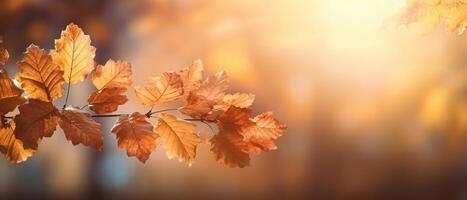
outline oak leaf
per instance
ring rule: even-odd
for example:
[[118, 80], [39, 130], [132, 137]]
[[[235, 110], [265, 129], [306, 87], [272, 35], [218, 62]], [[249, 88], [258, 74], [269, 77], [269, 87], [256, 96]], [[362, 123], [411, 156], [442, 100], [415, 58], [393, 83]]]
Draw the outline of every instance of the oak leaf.
[[171, 73], [165, 72], [167, 73], [163, 73], [161, 77], [155, 77], [150, 79], [148, 84], [141, 86], [136, 86], [135, 90], [137, 97], [141, 100], [144, 105], [149, 106], [153, 106], [157, 103], [166, 103], [174, 101], [180, 98], [183, 94], [183, 83], [179, 75], [175, 73]]
[[95, 47], [91, 46], [91, 41], [89, 35], [85, 35], [81, 29], [76, 24], [70, 23], [65, 30], [61, 32], [61, 37], [55, 41], [55, 49], [51, 53], [54, 62], [59, 65], [64, 72], [64, 78], [66, 82], [71, 84], [80, 82], [84, 80], [94, 69]]
[[117, 88], [106, 88], [100, 91], [96, 91], [92, 93], [88, 100], [88, 103], [91, 110], [98, 114], [102, 114], [109, 113], [113, 112], [117, 110], [119, 105], [123, 105], [124, 104], [128, 101], [128, 98], [123, 94], [126, 90], [125, 89]]
[[103, 142], [104, 137], [101, 129], [101, 125], [92, 119], [91, 114], [85, 111], [69, 107], [61, 112], [60, 116], [59, 125], [63, 129], [66, 139], [72, 142], [73, 145], [83, 144], [83, 145], [92, 147], [101, 151], [103, 150]]
[[183, 161], [191, 165], [196, 155], [196, 151], [197, 145], [201, 143], [201, 139], [199, 137], [195, 132], [195, 125], [191, 123], [185, 121], [179, 120], [174, 116], [169, 114], [160, 114], [159, 121], [155, 131], [160, 136], [160, 140], [161, 144], [165, 147], [168, 158], [178, 157], [179, 161]]
[[236, 93], [234, 94], [226, 94], [221, 102], [214, 106], [214, 109], [219, 110], [227, 110], [230, 106], [234, 106], [240, 108], [249, 108], [253, 103], [255, 99], [255, 95], [250, 93]]
[[62, 85], [64, 84], [63, 73], [59, 66], [53, 63], [52, 58], [46, 51], [32, 44], [28, 47], [26, 52], [23, 54], [22, 59], [18, 64], [20, 71], [16, 78], [20, 82], [22, 87], [30, 98], [40, 100], [46, 102], [50, 102], [62, 96], [64, 90]]
[[0, 69], [0, 114], [5, 114], [12, 111], [19, 105], [23, 104], [26, 100], [21, 96], [24, 90], [19, 89], [13, 82], [8, 75], [7, 71], [4, 69]]
[[145, 163], [149, 157], [151, 153], [156, 147], [156, 140], [158, 136], [153, 130], [153, 125], [148, 121], [146, 116], [137, 112], [130, 115], [121, 115], [111, 131], [112, 133], [116, 134], [118, 142], [118, 147], [126, 150], [128, 156], [134, 156], [138, 158], [141, 162]]
[[14, 122], [12, 120], [10, 123], [0, 128], [0, 151], [8, 161], [12, 162], [17, 163], [24, 161], [31, 156], [34, 152], [34, 150], [28, 149], [24, 149], [23, 144], [21, 141], [16, 138], [14, 134], [13, 134], [16, 126]]
[[58, 115], [59, 111], [54, 107], [52, 103], [48, 102], [43, 102], [39, 100], [29, 100], [29, 102], [20, 106], [19, 107], [19, 115], [16, 115], [14, 119], [16, 126], [14, 133], [17, 139], [21, 140], [25, 149], [30, 149], [37, 150], [40, 140], [44, 137], [51, 137], [55, 131], [58, 121]]
[[184, 93], [187, 94], [197, 89], [201, 86], [203, 79], [203, 71], [204, 69], [203, 64], [201, 60], [195, 60], [192, 65], [184, 69], [183, 69], [179, 72], [181, 79], [183, 83]]
[[127, 89], [132, 83], [130, 77], [132, 74], [131, 67], [128, 62], [120, 61], [115, 61], [111, 59], [106, 62], [104, 66], [101, 65], [97, 66], [96, 70], [92, 77], [92, 81], [95, 86], [98, 90], [102, 90], [106, 88], [118, 88]]

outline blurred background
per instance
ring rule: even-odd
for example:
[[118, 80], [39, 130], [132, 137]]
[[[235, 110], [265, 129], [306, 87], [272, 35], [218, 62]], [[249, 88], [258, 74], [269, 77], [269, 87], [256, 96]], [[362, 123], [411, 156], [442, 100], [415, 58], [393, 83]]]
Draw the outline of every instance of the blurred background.
[[[116, 119], [101, 119], [105, 133], [105, 148], [103, 154], [82, 146], [74, 146], [59, 132], [43, 141], [36, 155], [26, 162], [16, 165], [0, 159], [0, 199], [26, 198], [107, 199], [159, 198], [254, 199], [467, 199], [467, 36], [445, 32], [441, 27], [430, 33], [421, 34], [414, 29], [399, 24], [396, 17], [405, 7], [405, 0], [215, 0], [13, 0], [0, 0], [0, 32], [11, 55], [8, 68], [11, 77], [18, 71], [15, 64], [30, 42], [50, 50], [54, 47], [53, 41], [69, 22], [76, 22], [92, 39], [92, 43], [97, 49], [96, 62], [102, 64], [110, 58], [126, 60], [132, 63], [134, 85], [140, 84], [164, 71], [177, 70], [187, 66], [195, 59], [202, 59], [209, 74], [224, 69], [232, 79], [231, 92], [251, 92], [257, 95], [253, 112], [274, 111], [276, 117], [290, 127], [278, 142], [279, 149], [253, 158], [250, 168], [232, 169], [215, 162], [207, 144], [200, 145], [196, 161], [192, 167], [166, 158], [163, 148], [158, 148], [145, 165], [132, 158], [128, 158], [123, 150], [117, 148], [115, 138], [109, 131]], [[89, 94], [94, 88], [88, 82], [73, 86], [72, 103], [79, 106], [84, 105]], [[133, 91], [129, 91], [129, 102], [118, 112], [147, 111], [136, 99]]]

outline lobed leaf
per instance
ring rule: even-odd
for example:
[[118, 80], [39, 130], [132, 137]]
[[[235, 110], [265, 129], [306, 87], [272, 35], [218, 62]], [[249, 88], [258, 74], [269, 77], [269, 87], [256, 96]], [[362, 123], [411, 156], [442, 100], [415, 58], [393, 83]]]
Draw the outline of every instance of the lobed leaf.
[[0, 127], [0, 152], [4, 155], [5, 159], [11, 162], [16, 163], [22, 162], [26, 160], [30, 157], [32, 156], [35, 151], [31, 149], [24, 149], [23, 144], [22, 142], [15, 137], [14, 132], [16, 126], [14, 122], [12, 121], [9, 123], [2, 127]]
[[179, 74], [174, 73], [164, 72], [161, 77], [155, 77], [150, 79], [149, 83], [143, 86], [136, 86], [135, 89], [136, 95], [141, 101], [144, 105], [149, 106], [153, 106], [157, 103], [166, 103], [174, 101], [180, 98], [184, 94], [183, 88], [183, 84]]

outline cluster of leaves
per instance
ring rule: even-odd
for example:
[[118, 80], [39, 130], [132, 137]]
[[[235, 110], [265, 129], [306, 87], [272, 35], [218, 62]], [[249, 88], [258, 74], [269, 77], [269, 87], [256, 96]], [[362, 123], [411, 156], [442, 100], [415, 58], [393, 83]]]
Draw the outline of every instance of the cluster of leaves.
[[[103, 151], [104, 139], [101, 125], [95, 121], [93, 117], [119, 117], [111, 132], [115, 134], [118, 142], [118, 147], [126, 150], [128, 156], [137, 157], [141, 162], [145, 162], [158, 145], [164, 146], [168, 158], [176, 157], [190, 166], [195, 159], [197, 146], [202, 142], [194, 122], [204, 123], [210, 127], [213, 135], [209, 140], [211, 150], [217, 161], [232, 167], [243, 167], [249, 164], [251, 154], [257, 154], [276, 149], [275, 141], [285, 131], [286, 126], [274, 118], [270, 112], [251, 117], [250, 107], [255, 99], [255, 95], [242, 93], [226, 94], [229, 84], [228, 76], [223, 71], [204, 79], [202, 62], [198, 60], [188, 67], [178, 72], [165, 72], [159, 77], [152, 77], [147, 84], [134, 87], [137, 98], [151, 110], [144, 114], [138, 113], [105, 115], [116, 111], [128, 100], [125, 94], [132, 83], [131, 79], [132, 71], [129, 62], [109, 60], [103, 65], [94, 66], [95, 49], [91, 44], [90, 38], [77, 25], [70, 23], [55, 42], [55, 49], [48, 52], [32, 44], [27, 49], [18, 65], [20, 72], [15, 76], [20, 87], [15, 85], [4, 68], [0, 68], [0, 149], [7, 159], [13, 162], [22, 162], [36, 152], [42, 139], [53, 135], [58, 124], [63, 131], [67, 140], [71, 141], [73, 145], [82, 144]], [[71, 84], [85, 81], [92, 72], [92, 82], [97, 90], [90, 95], [86, 106], [78, 108], [67, 104]], [[155, 105], [172, 102], [183, 99], [184, 105], [177, 109], [153, 111]], [[4, 66], [9, 57], [8, 51], [0, 48], [0, 64]], [[64, 95], [66, 99], [63, 108], [59, 109], [52, 103]], [[180, 119], [166, 112], [177, 110], [190, 118]], [[19, 106], [19, 114], [13, 117], [5, 116]], [[216, 135], [210, 124], [216, 124], [218, 132]], [[150, 118], [157, 118], [156, 124], [151, 123]], [[92, 114], [84, 109], [87, 107], [96, 114]], [[65, 95], [64, 84], [69, 84]]]
[[459, 34], [463, 34], [463, 33], [467, 27], [467, 0], [408, 0], [408, 7], [403, 15], [403, 19], [404, 23], [409, 24], [415, 24], [419, 27], [422, 32], [428, 32], [432, 30], [444, 21], [446, 26], [446, 30], [450, 32], [457, 30]]

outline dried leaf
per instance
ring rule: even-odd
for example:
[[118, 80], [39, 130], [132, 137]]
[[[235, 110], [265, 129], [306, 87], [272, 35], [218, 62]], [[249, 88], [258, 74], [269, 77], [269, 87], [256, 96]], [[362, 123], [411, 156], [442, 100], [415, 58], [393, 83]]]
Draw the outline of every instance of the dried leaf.
[[157, 103], [166, 103], [177, 100], [179, 98], [183, 95], [183, 84], [181, 79], [179, 75], [175, 73], [169, 73], [165, 72], [167, 73], [163, 73], [161, 77], [157, 77], [150, 79], [149, 83], [144, 86], [136, 86], [135, 90], [137, 97], [141, 100], [144, 105], [149, 106], [153, 106]]
[[9, 78], [7, 71], [4, 69], [0, 69], [0, 114], [5, 114], [12, 111], [19, 105], [23, 104], [26, 100], [20, 95], [24, 92], [23, 91], [14, 85], [13, 81]]
[[268, 112], [259, 115], [252, 120], [255, 124], [255, 126], [243, 129], [242, 134], [245, 140], [249, 145], [249, 151], [252, 153], [258, 154], [262, 151], [268, 151], [277, 149], [277, 147], [273, 142], [280, 137], [287, 128], [286, 124], [281, 124], [278, 120], [274, 118], [272, 112]]
[[102, 152], [103, 148], [103, 141], [104, 137], [101, 129], [101, 125], [92, 119], [91, 114], [87, 112], [69, 107], [62, 111], [60, 116], [59, 125], [63, 130], [67, 139], [67, 140], [71, 141], [73, 145], [81, 144], [95, 148]]
[[88, 100], [89, 106], [91, 110], [98, 114], [102, 114], [114, 112], [117, 110], [119, 105], [121, 105], [125, 104], [128, 100], [126, 96], [121, 93], [124, 93], [125, 89], [117, 88], [105, 88], [104, 90], [98, 91], [93, 92], [89, 99]]
[[6, 64], [8, 61], [10, 56], [8, 50], [4, 48], [0, 48], [0, 65], [6, 65]]
[[153, 125], [147, 121], [147, 117], [144, 115], [137, 112], [130, 115], [132, 116], [125, 115], [121, 115], [116, 123], [112, 129], [112, 133], [116, 134], [118, 142], [118, 148], [126, 149], [128, 157], [134, 156], [138, 158], [141, 162], [145, 163], [149, 157], [151, 153], [156, 147], [156, 140], [158, 136], [153, 130]]
[[214, 109], [219, 110], [227, 110], [230, 106], [234, 106], [240, 108], [249, 108], [253, 103], [255, 99], [255, 95], [250, 93], [236, 93], [234, 94], [228, 94], [224, 96], [222, 102], [218, 103], [214, 108]]
[[208, 78], [206, 82], [197, 90], [195, 92], [196, 95], [203, 96], [207, 99], [218, 102], [222, 100], [225, 94], [225, 91], [228, 89], [229, 85], [229, 80], [227, 74], [223, 71], [209, 77]]
[[93, 71], [94, 67], [95, 48], [91, 45], [91, 41], [89, 35], [85, 35], [81, 29], [76, 24], [70, 23], [62, 33], [60, 39], [55, 40], [55, 50], [51, 52], [52, 57], [54, 62], [59, 65], [64, 72], [64, 78], [67, 83], [77, 83], [82, 81]]
[[201, 86], [203, 78], [203, 70], [204, 70], [202, 61], [200, 60], [195, 60], [192, 65], [184, 69], [182, 69], [179, 73], [183, 83], [184, 91], [185, 94], [189, 94], [190, 92], [195, 90], [199, 88]]
[[188, 96], [186, 105], [180, 108], [179, 109], [180, 112], [191, 117], [195, 119], [202, 119], [206, 121], [211, 121], [215, 119], [215, 117], [212, 113], [213, 108], [216, 103], [217, 102], [211, 101], [202, 96], [200, 96], [196, 95], [192, 93]]
[[15, 126], [16, 128], [15, 124], [12, 120], [10, 123], [5, 126], [0, 128], [0, 150], [1, 152], [7, 160], [11, 162], [18, 163], [24, 161], [30, 157], [34, 152], [34, 150], [28, 149], [24, 149], [23, 144], [21, 141], [17, 139], [14, 134]]
[[20, 114], [15, 116], [14, 121], [16, 125], [16, 128], [14, 132], [16, 138], [22, 141], [25, 149], [30, 149], [37, 150], [40, 140], [44, 137], [51, 137], [55, 131], [58, 120], [58, 110], [54, 107], [52, 103], [48, 102], [44, 102], [37, 100], [29, 100], [28, 103], [20, 106], [19, 109]]
[[28, 47], [26, 52], [23, 54], [22, 59], [18, 64], [20, 71], [16, 78], [21, 84], [22, 89], [23, 88], [30, 98], [40, 100], [46, 102], [51, 102], [56, 99], [62, 96], [64, 90], [63, 87], [64, 80], [63, 77], [63, 72], [60, 67], [52, 62], [52, 57], [44, 50], [32, 44]]
[[253, 127], [254, 123], [249, 119], [251, 111], [248, 109], [243, 109], [234, 107], [230, 107], [227, 111], [221, 114], [218, 119], [217, 125], [219, 129], [219, 133], [210, 140], [211, 145], [212, 143], [211, 151], [214, 155], [217, 161], [223, 163], [228, 166], [233, 167], [239, 167], [241, 168], [249, 165], [250, 158], [249, 155], [248, 144], [244, 140], [242, 133], [243, 130]]
[[118, 88], [127, 89], [132, 83], [130, 77], [132, 74], [131, 67], [128, 62], [120, 61], [114, 61], [110, 58], [104, 66], [100, 65], [96, 68], [96, 72], [93, 74], [92, 81], [98, 90], [102, 90], [106, 88]]
[[180, 162], [181, 161], [185, 162], [191, 165], [196, 155], [196, 151], [197, 145], [201, 143], [199, 136], [195, 132], [195, 125], [191, 123], [185, 121], [179, 120], [174, 116], [169, 114], [161, 114], [159, 120], [158, 126], [156, 127], [155, 131], [160, 137], [161, 144], [165, 147], [168, 158], [178, 157]]

